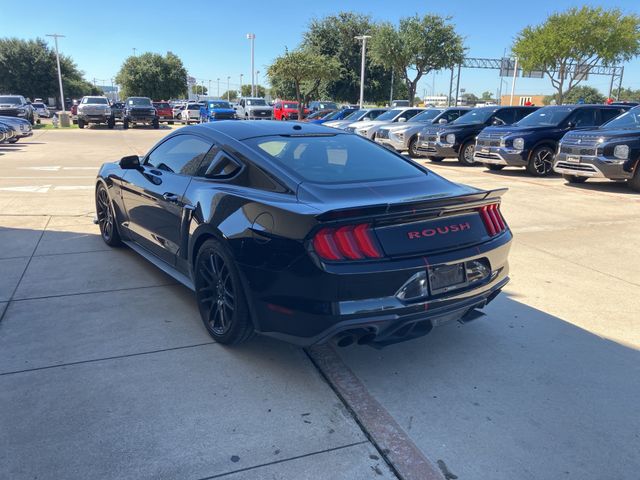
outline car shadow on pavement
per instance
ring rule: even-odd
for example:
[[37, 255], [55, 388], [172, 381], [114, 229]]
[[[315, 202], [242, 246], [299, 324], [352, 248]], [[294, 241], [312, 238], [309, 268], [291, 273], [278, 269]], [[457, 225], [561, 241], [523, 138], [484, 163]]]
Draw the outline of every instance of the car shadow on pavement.
[[622, 181], [619, 182], [607, 180], [588, 180], [587, 182], [580, 184], [572, 184], [567, 182], [565, 185], [571, 188], [582, 190], [603, 192], [630, 195], [638, 195], [640, 192], [636, 192], [629, 187], [626, 182]]
[[451, 324], [436, 328], [426, 337], [377, 350], [357, 347], [336, 350], [341, 357], [432, 461], [443, 460], [451, 472], [462, 478], [490, 478], [494, 480], [556, 478], [566, 477], [594, 480], [605, 478], [634, 478], [640, 468], [640, 458], [637, 454], [640, 444], [640, 351], [636, 348], [598, 336], [557, 317], [519, 302], [504, 293], [487, 308], [488, 316], [465, 325]]

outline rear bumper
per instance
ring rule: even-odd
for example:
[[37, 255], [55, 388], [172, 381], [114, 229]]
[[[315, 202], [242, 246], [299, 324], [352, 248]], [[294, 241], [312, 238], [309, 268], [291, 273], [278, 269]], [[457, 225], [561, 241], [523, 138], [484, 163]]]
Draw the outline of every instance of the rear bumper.
[[563, 153], [558, 153], [555, 158], [554, 171], [561, 174], [572, 175], [579, 177], [596, 178], [605, 178], [615, 180], [627, 180], [633, 177], [633, 171], [625, 171], [624, 166], [627, 161], [619, 161], [607, 159], [606, 157], [590, 156], [580, 156], [580, 162], [571, 162], [566, 160], [569, 155]]
[[[285, 273], [241, 266], [242, 274], [248, 281], [251, 293], [252, 311], [255, 315], [256, 329], [266, 335], [302, 346], [307, 346], [328, 341], [335, 337], [354, 335], [364, 343], [381, 344], [394, 343], [426, 334], [432, 327], [478, 315], [478, 311], [495, 297], [508, 281], [508, 255], [512, 234], [508, 231], [481, 245], [436, 255], [395, 260], [372, 265], [362, 264], [355, 268], [344, 266], [310, 275], [308, 267], [293, 268]], [[407, 301], [398, 298], [395, 293], [416, 273], [426, 271], [427, 266], [459, 263], [478, 259], [487, 259], [491, 267], [490, 277], [468, 287]]]

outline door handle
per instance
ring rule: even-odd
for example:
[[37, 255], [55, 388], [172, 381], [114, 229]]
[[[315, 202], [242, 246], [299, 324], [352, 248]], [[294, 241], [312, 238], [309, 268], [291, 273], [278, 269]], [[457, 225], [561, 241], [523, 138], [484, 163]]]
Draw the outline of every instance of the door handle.
[[173, 203], [178, 203], [179, 201], [179, 196], [173, 193], [167, 192], [162, 195], [162, 196], [165, 201]]

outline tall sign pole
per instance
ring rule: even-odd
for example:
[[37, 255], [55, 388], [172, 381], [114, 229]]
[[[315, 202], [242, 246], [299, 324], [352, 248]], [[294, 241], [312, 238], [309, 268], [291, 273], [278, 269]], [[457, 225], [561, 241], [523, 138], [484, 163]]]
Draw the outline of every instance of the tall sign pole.
[[357, 40], [362, 40], [362, 50], [360, 84], [360, 93], [359, 106], [361, 110], [363, 108], [364, 98], [364, 88], [365, 70], [366, 48], [366, 40], [372, 37], [368, 35], [361, 35], [354, 37]]
[[62, 80], [60, 63], [58, 45], [58, 38], [64, 38], [65, 36], [60, 34], [54, 33], [56, 34], [46, 34], [47, 37], [53, 37], [55, 42], [56, 59], [57, 63], [58, 77], [59, 82], [60, 98], [61, 102], [62, 112], [65, 112], [65, 106], [63, 88]]

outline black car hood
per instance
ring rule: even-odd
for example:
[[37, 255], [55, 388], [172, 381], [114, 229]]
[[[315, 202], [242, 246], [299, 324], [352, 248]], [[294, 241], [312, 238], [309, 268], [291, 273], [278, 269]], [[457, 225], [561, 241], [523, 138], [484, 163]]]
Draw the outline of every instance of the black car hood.
[[[612, 138], [614, 137], [619, 138], [632, 137], [636, 137], [640, 136], [640, 129], [610, 129], [602, 128], [604, 129], [592, 130], [588, 132], [591, 134], [598, 134], [605, 138]], [[580, 131], [575, 133], [579, 135]]]
[[298, 192], [298, 200], [314, 207], [321, 211], [358, 207], [362, 207], [420, 202], [464, 195], [479, 192], [474, 188], [451, 182], [431, 172], [420, 177], [405, 179], [396, 179], [374, 182], [350, 184], [323, 184], [304, 182], [299, 185]]

